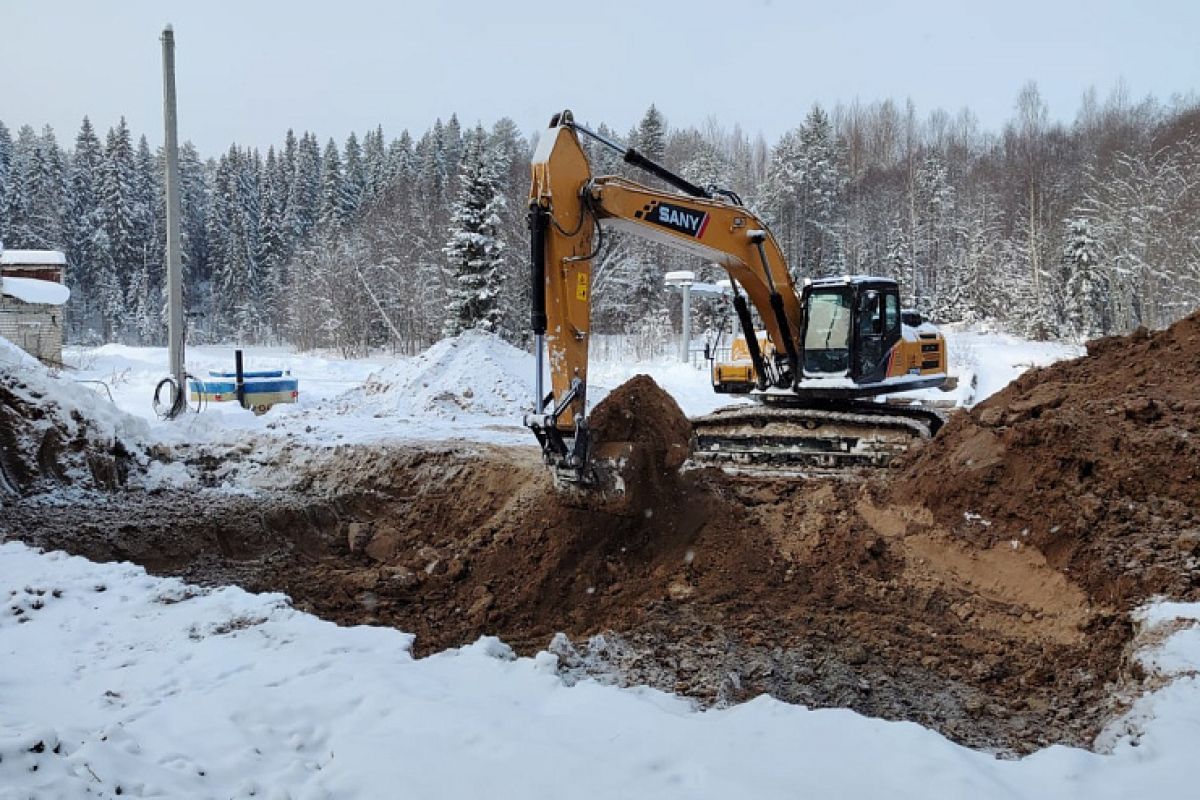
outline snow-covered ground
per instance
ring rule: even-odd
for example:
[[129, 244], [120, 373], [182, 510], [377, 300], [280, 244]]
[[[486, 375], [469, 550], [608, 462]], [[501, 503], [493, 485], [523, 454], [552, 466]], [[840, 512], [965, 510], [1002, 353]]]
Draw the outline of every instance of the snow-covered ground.
[[[209, 404], [204, 411], [175, 422], [158, 421], [150, 401], [155, 385], [166, 374], [166, 349], [108, 345], [96, 348], [68, 348], [63, 379], [101, 382], [84, 384], [107, 398], [110, 391], [116, 407], [147, 422], [152, 437], [163, 442], [194, 441], [241, 442], [248, 436], [286, 436], [315, 446], [403, 440], [469, 440], [528, 445], [533, 439], [521, 425], [522, 415], [532, 409], [533, 357], [491, 337], [471, 334], [441, 342], [417, 357], [376, 356], [351, 360], [266, 347], [246, 348], [246, 370], [283, 369], [299, 379], [299, 403], [277, 406], [260, 418], [232, 403]], [[949, 331], [950, 369], [960, 380], [955, 392], [927, 391], [921, 396], [970, 406], [998, 390], [1027, 368], [1082, 354], [1081, 348], [1061, 344], [1029, 342], [1008, 336], [967, 331]], [[589, 402], [593, 406], [614, 388], [638, 373], [649, 374], [673, 396], [688, 415], [701, 415], [739, 399], [711, 391], [708, 371], [674, 361], [606, 360], [591, 364]], [[187, 349], [188, 371], [204, 377], [209, 370], [232, 371], [233, 347], [201, 346]]]
[[646, 689], [620, 689], [587, 681], [568, 687], [556, 674], [553, 654], [515, 659], [505, 645], [493, 638], [418, 660], [410, 655], [411, 636], [384, 628], [341, 628], [292, 609], [281, 595], [253, 595], [234, 588], [200, 589], [123, 564], [101, 564], [9, 543], [0, 546], [0, 798], [165, 797], [225, 798], [526, 797], [653, 798], [814, 797], [1114, 798], [1195, 796], [1194, 755], [1200, 751], [1200, 604], [1158, 604], [1143, 612], [1141, 663], [1163, 683], [1103, 733], [1104, 753], [1055, 746], [1013, 762], [961, 747], [916, 724], [877, 721], [846, 710], [809, 710], [763, 697], [733, 708], [700, 712], [682, 699]]

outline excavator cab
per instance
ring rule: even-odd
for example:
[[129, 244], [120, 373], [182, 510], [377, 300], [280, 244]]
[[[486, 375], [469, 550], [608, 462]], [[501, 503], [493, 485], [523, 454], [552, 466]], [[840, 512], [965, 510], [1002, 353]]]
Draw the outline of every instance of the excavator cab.
[[856, 302], [852, 286], [831, 286], [804, 292], [805, 321], [803, 332], [803, 372], [805, 377], [845, 376], [849, 374], [851, 366], [851, 335], [855, 327], [852, 323]]

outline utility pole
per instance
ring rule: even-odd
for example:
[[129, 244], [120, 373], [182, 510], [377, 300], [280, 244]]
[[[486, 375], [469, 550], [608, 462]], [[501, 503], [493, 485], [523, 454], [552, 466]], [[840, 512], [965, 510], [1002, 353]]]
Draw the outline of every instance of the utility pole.
[[165, 135], [164, 140], [166, 210], [167, 278], [169, 371], [175, 383], [177, 396], [171, 399], [172, 416], [176, 416], [187, 405], [183, 400], [187, 392], [184, 362], [184, 350], [185, 336], [183, 314], [182, 279], [180, 236], [180, 196], [175, 77], [175, 47], [173, 29], [169, 23], [163, 30], [161, 39], [162, 45]]
[[681, 333], [679, 356], [682, 363], [689, 363], [691, 301], [691, 294], [692, 288], [695, 283], [695, 273], [691, 271], [672, 271], [665, 274], [664, 281], [667, 286], [680, 289], [682, 297], [682, 310]]

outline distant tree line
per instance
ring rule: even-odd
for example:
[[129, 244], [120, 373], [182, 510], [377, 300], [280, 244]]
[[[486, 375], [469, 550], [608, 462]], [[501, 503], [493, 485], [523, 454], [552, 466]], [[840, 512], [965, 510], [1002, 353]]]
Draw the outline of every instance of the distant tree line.
[[[1088, 337], [1169, 323], [1200, 306], [1200, 104], [1191, 99], [1132, 101], [1120, 85], [1103, 101], [1088, 91], [1072, 124], [1053, 123], [1034, 83], [1017, 96], [1013, 118], [998, 132], [982, 131], [970, 111], [919, 116], [911, 101], [812, 107], [800, 124], [772, 145], [711, 119], [700, 127], [672, 129], [654, 105], [626, 135], [596, 126], [697, 183], [731, 189], [769, 223], [797, 279], [843, 273], [887, 275], [901, 280], [907, 303], [940, 322], [985, 321], [1034, 338]], [[183, 257], [189, 338], [193, 341], [287, 342], [303, 349], [332, 346], [351, 356], [383, 345], [410, 351], [469, 327], [482, 327], [521, 343], [528, 318], [526, 200], [531, 142], [511, 120], [465, 129], [455, 114], [415, 137], [406, 131], [389, 140], [380, 128], [337, 142], [288, 131], [281, 144], [266, 151], [236, 146], [206, 159], [189, 143], [181, 148]], [[61, 147], [52, 128], [0, 127], [0, 240], [9, 248], [59, 248], [68, 255], [69, 337], [76, 342], [162, 343], [165, 337], [163, 159], [121, 121], [101, 138], [86, 117], [70, 149]], [[660, 338], [679, 306], [663, 288], [664, 272], [688, 268], [717, 279], [716, 268], [635, 238], [611, 235], [593, 265], [594, 330]], [[587, 144], [596, 171], [654, 183], [622, 162], [618, 154]], [[720, 324], [715, 308], [700, 301], [694, 309], [701, 327]]]

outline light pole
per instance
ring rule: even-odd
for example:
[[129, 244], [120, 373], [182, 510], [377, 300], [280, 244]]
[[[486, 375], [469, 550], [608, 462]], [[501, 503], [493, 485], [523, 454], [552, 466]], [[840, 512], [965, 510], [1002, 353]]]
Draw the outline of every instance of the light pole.
[[167, 24], [162, 34], [163, 81], [164, 95], [164, 143], [166, 214], [166, 233], [169, 369], [175, 384], [176, 395], [172, 398], [170, 416], [175, 417], [184, 409], [187, 389], [184, 362], [184, 340], [182, 288], [179, 160], [178, 151], [175, 77], [175, 46], [173, 28]]
[[673, 271], [666, 273], [664, 280], [667, 286], [680, 289], [682, 297], [682, 318], [681, 329], [680, 362], [688, 363], [688, 356], [690, 340], [691, 292], [692, 287], [695, 282], [695, 273], [691, 271]]

